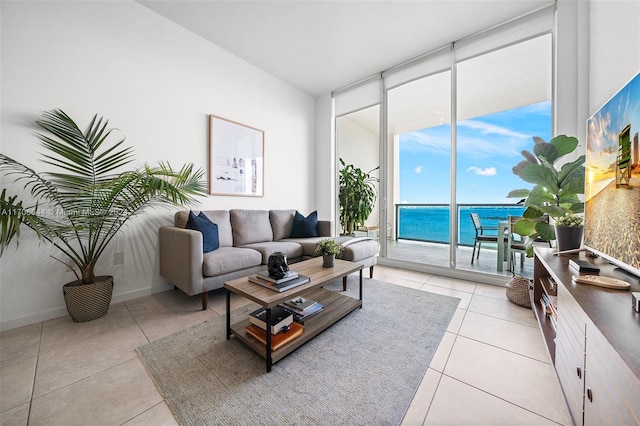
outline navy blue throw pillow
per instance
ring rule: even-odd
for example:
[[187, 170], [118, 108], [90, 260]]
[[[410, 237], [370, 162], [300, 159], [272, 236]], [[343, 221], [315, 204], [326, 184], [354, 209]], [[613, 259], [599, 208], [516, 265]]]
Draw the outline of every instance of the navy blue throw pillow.
[[292, 238], [319, 237], [318, 226], [317, 211], [312, 212], [305, 218], [303, 215], [296, 211], [296, 214], [294, 220], [292, 232], [290, 236]]
[[211, 222], [209, 218], [201, 212], [197, 216], [191, 211], [190, 211], [188, 220], [185, 228], [200, 231], [203, 236], [203, 252], [206, 253], [213, 251], [219, 248], [219, 237], [217, 224]]

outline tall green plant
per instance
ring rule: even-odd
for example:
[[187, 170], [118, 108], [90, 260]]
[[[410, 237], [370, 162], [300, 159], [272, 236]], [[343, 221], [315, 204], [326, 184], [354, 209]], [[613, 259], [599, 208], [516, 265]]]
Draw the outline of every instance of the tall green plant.
[[154, 167], [146, 166], [122, 172], [123, 167], [133, 162], [133, 148], [122, 146], [125, 137], [112, 141], [113, 129], [106, 128], [109, 121], [95, 115], [84, 133], [73, 120], [60, 109], [45, 112], [36, 124], [47, 132], [35, 134], [46, 151], [42, 153], [42, 161], [55, 169], [50, 172], [38, 172], [4, 154], [0, 154], [0, 171], [4, 177], [11, 178], [29, 191], [35, 202], [19, 200], [17, 195], [8, 195], [5, 187], [0, 194], [0, 256], [13, 240], [19, 241], [21, 224], [36, 232], [39, 238], [52, 244], [67, 257], [78, 280], [85, 284], [93, 282], [96, 263], [111, 241], [126, 223], [150, 205], [189, 205], [194, 203], [196, 195], [206, 195], [206, 186], [201, 180], [204, 171], [196, 170], [190, 163], [175, 171], [167, 162]]
[[578, 140], [574, 137], [560, 135], [547, 142], [538, 137], [534, 137], [534, 144], [533, 153], [526, 150], [521, 152], [525, 159], [512, 168], [513, 172], [524, 181], [536, 185], [531, 189], [519, 189], [511, 191], [506, 197], [513, 198], [519, 198], [526, 197], [524, 204], [526, 208], [522, 219], [515, 224], [514, 231], [520, 235], [528, 238], [528, 256], [533, 254], [532, 243], [536, 238], [540, 237], [546, 240], [556, 240], [556, 235], [553, 225], [543, 219], [548, 216], [557, 220], [584, 212], [584, 204], [578, 196], [584, 194], [585, 184], [585, 155], [580, 155], [576, 160], [563, 164], [559, 169], [556, 165], [561, 158], [570, 153], [574, 152], [578, 145]]
[[371, 213], [375, 204], [377, 193], [375, 185], [379, 180], [377, 177], [371, 176], [371, 173], [380, 168], [378, 166], [366, 173], [353, 165], [346, 165], [342, 158], [339, 159], [342, 167], [339, 173], [339, 219], [343, 229], [346, 234], [350, 235], [359, 227], [363, 225]]

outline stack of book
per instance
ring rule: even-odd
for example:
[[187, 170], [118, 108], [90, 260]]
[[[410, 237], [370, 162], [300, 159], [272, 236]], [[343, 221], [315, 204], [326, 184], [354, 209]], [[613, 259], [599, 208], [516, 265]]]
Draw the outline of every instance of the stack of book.
[[[271, 309], [271, 333], [276, 334], [284, 329], [286, 330], [293, 321], [293, 317], [292, 313], [278, 306]], [[249, 321], [263, 330], [266, 330], [266, 316], [267, 312], [266, 308], [259, 308], [249, 314]]]
[[295, 297], [295, 298], [288, 300], [279, 306], [292, 313], [294, 321], [301, 324], [304, 324], [304, 320], [320, 312], [323, 308], [324, 305], [314, 300], [302, 297]]
[[[290, 325], [290, 329], [271, 336], [271, 347], [274, 351], [280, 348], [286, 344], [296, 339], [302, 335], [304, 331], [304, 326], [295, 322]], [[261, 343], [266, 346], [266, 331], [252, 324], [251, 324], [246, 327], [246, 332]]]
[[[271, 309], [271, 335], [271, 344], [272, 350], [277, 350], [285, 344], [293, 340], [302, 335], [304, 328], [301, 324], [293, 323], [293, 314], [279, 306], [277, 306]], [[266, 308], [261, 308], [250, 313], [249, 318], [250, 323], [246, 328], [246, 332], [266, 346]]]
[[275, 291], [282, 292], [295, 287], [306, 283], [310, 281], [309, 277], [301, 275], [294, 271], [288, 271], [283, 278], [275, 278], [269, 275], [268, 271], [263, 271], [248, 277], [249, 281], [260, 285]]
[[549, 319], [552, 326], [556, 331], [557, 327], [557, 296], [549, 295], [543, 292], [540, 300], [541, 304], [545, 310], [545, 314]]

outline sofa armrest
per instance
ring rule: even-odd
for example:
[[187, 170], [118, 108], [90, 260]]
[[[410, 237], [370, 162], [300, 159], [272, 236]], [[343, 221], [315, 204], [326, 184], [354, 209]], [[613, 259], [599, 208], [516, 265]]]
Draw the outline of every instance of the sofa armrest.
[[200, 231], [180, 228], [172, 226], [167, 226], [159, 228], [160, 275], [172, 284], [191, 296], [200, 294], [204, 291], [203, 276], [203, 244], [202, 235]]
[[318, 232], [320, 237], [331, 237], [331, 226], [332, 222], [328, 220], [318, 220]]

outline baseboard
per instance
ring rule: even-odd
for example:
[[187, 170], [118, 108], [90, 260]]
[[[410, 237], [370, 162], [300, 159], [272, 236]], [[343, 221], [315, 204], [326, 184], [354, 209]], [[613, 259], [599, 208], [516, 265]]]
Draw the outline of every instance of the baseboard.
[[511, 278], [511, 276], [501, 276], [480, 271], [470, 271], [427, 265], [415, 262], [405, 261], [401, 260], [378, 257], [378, 264], [380, 265], [401, 268], [415, 271], [458, 279], [466, 280], [496, 286], [504, 286]]
[[65, 306], [44, 312], [41, 312], [20, 317], [0, 322], [0, 331], [4, 331], [36, 323], [45, 321], [63, 316], [68, 314]]
[[[62, 306], [48, 311], [31, 314], [16, 318], [0, 322], [0, 331], [4, 331], [32, 324], [49, 320], [69, 315], [65, 306]], [[111, 305], [123, 302], [156, 293], [167, 291], [173, 288], [173, 286], [169, 284], [165, 284], [155, 287], [149, 287], [115, 295], [112, 298]]]

